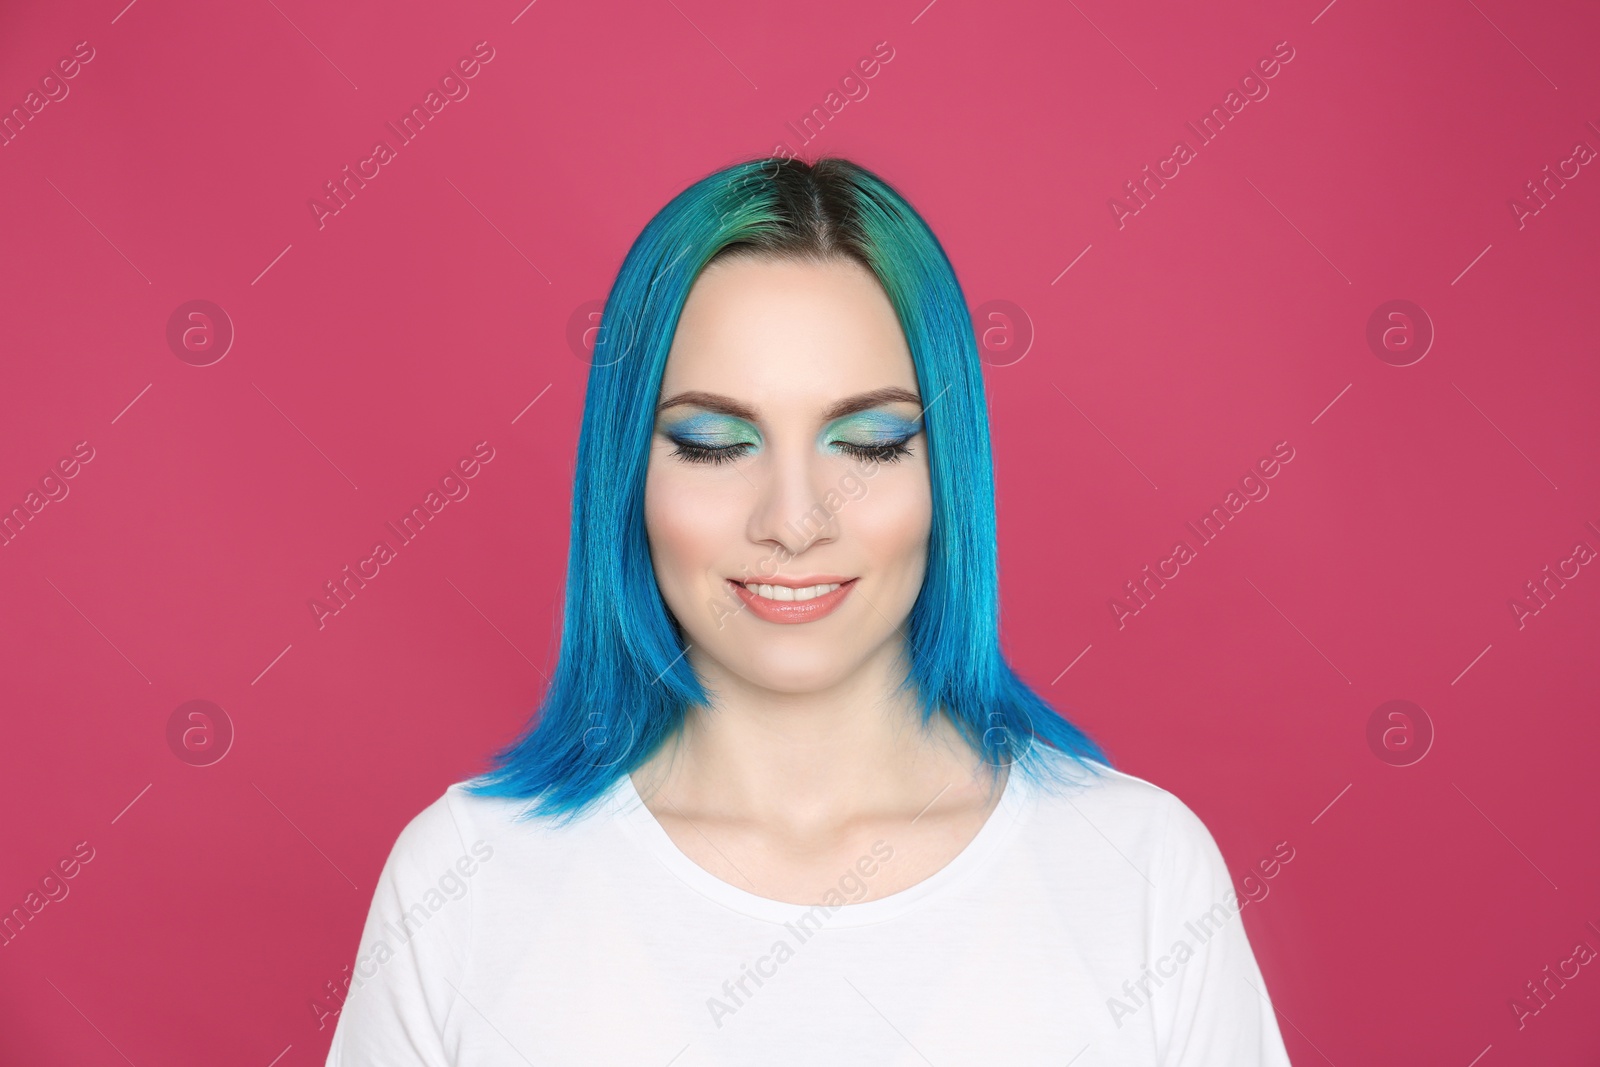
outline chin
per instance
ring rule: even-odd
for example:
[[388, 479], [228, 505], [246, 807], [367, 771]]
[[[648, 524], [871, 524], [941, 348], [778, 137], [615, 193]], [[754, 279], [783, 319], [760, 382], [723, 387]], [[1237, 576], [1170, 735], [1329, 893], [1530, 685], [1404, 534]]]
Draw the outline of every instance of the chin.
[[754, 686], [778, 693], [797, 694], [826, 690], [842, 682], [860, 666], [860, 647], [821, 647], [803, 642], [775, 641], [767, 638], [760, 649], [744, 648], [726, 651], [726, 656], [713, 649], [707, 650], [727, 672]]

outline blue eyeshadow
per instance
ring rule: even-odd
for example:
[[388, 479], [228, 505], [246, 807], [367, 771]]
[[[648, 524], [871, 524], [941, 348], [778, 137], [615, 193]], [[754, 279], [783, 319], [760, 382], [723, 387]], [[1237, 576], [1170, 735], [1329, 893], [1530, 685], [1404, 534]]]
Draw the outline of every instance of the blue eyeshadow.
[[825, 436], [848, 435], [849, 439], [858, 443], [875, 444], [905, 440], [921, 430], [921, 419], [909, 419], [886, 411], [868, 410], [839, 419], [830, 425], [825, 432]]
[[733, 417], [709, 412], [699, 412], [671, 422], [663, 428], [663, 432], [675, 440], [686, 440], [692, 443], [719, 444], [759, 440], [759, 435], [749, 423]]

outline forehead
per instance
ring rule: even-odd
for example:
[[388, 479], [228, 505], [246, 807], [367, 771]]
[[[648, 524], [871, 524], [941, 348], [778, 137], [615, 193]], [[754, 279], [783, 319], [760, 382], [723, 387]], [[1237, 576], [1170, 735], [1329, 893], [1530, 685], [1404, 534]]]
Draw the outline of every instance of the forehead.
[[735, 256], [712, 264], [697, 279], [682, 311], [664, 373], [662, 396], [684, 390], [704, 390], [738, 397], [755, 403], [829, 401], [845, 395], [892, 385], [917, 391], [912, 357], [893, 307], [875, 277], [855, 260], [839, 259], [818, 263]]

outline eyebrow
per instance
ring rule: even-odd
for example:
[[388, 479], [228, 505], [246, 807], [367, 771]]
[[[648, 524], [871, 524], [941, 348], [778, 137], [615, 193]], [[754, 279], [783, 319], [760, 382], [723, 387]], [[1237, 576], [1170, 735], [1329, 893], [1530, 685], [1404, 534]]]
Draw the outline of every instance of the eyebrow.
[[[921, 407], [921, 396], [898, 387], [885, 387], [840, 400], [824, 411], [824, 421], [828, 422], [885, 404], [899, 402], [914, 403]], [[658, 414], [672, 407], [687, 404], [750, 421], [758, 421], [755, 410], [732, 398], [718, 394], [692, 390], [675, 394], [662, 401], [657, 408]]]

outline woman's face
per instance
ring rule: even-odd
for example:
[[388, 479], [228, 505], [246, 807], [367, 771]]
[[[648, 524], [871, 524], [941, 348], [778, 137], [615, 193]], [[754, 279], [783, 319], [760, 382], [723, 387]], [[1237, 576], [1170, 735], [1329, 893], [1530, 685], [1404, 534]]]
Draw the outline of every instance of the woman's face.
[[756, 687], [790, 694], [820, 690], [841, 682], [875, 655], [897, 655], [903, 646], [901, 630], [922, 585], [932, 518], [931, 488], [914, 364], [894, 310], [873, 275], [852, 259], [821, 264], [739, 256], [716, 261], [700, 274], [683, 308], [664, 372], [646, 481], [645, 518], [655, 575], [665, 602], [683, 629], [698, 670], [731, 674]]

